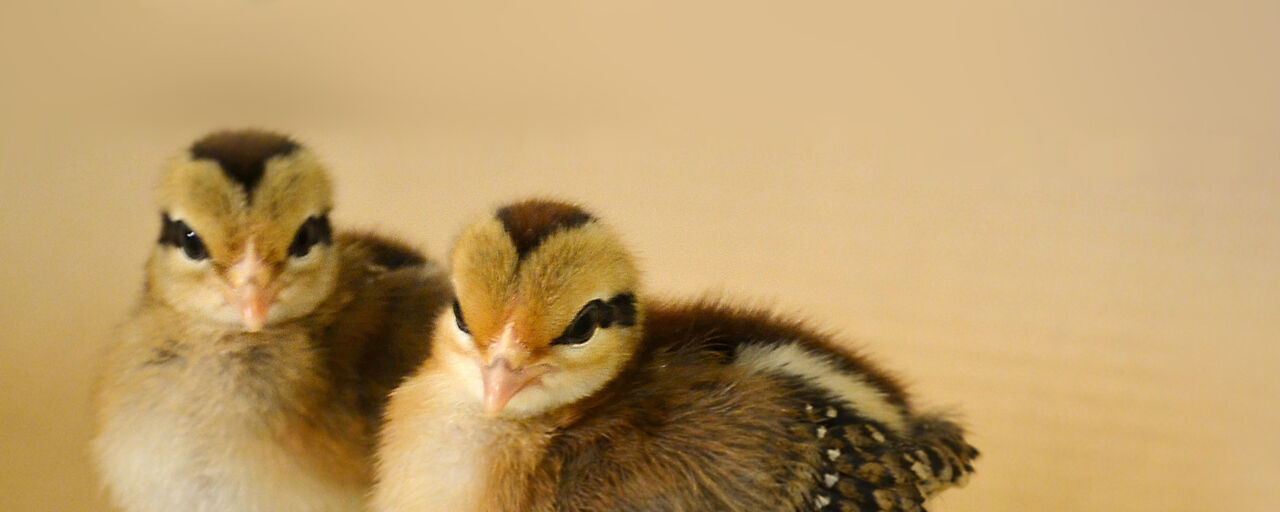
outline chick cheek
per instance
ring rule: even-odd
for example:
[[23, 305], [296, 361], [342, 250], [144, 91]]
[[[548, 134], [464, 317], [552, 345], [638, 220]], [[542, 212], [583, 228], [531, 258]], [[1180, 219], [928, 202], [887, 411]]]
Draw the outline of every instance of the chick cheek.
[[535, 372], [511, 369], [504, 358], [496, 358], [486, 367], [482, 368], [484, 391], [484, 403], [485, 413], [491, 417], [496, 416], [502, 412], [513, 397], [536, 381], [538, 376]]

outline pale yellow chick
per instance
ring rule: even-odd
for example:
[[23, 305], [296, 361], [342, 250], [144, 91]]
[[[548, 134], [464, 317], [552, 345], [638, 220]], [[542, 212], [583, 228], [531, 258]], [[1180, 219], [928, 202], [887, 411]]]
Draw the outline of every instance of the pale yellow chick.
[[371, 234], [332, 232], [328, 219], [333, 202], [330, 179], [315, 154], [286, 137], [261, 130], [216, 132], [201, 139], [168, 165], [159, 188], [160, 235], [147, 263], [142, 298], [129, 319], [117, 330], [105, 356], [96, 396], [96, 435], [92, 445], [95, 462], [114, 503], [126, 511], [345, 512], [362, 510], [371, 479], [370, 455], [387, 394], [427, 353], [431, 318], [449, 302], [451, 288], [438, 267], [412, 248]]

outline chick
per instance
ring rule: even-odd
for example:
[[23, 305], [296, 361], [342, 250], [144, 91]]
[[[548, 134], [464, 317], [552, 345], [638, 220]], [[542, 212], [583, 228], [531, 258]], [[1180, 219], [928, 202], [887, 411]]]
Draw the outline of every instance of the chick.
[[449, 304], [451, 293], [444, 271], [417, 252], [399, 243], [367, 233], [332, 233], [328, 217], [332, 205], [330, 180], [315, 154], [283, 136], [257, 130], [218, 132], [199, 140], [167, 167], [159, 189], [161, 232], [147, 263], [141, 301], [107, 347], [96, 393], [96, 433], [92, 446], [95, 462], [116, 506], [129, 511], [362, 511], [371, 482], [373, 440], [389, 392], [427, 356], [432, 317]]
[[965, 483], [976, 453], [953, 422], [914, 410], [901, 386], [870, 362], [794, 320], [710, 301], [669, 303], [641, 300], [638, 273], [632, 257], [608, 228], [574, 205], [530, 200], [508, 206], [464, 231], [452, 252], [452, 279], [457, 295], [452, 311], [438, 317], [432, 355], [392, 396], [378, 453], [378, 476], [373, 499], [374, 511], [842, 511], [921, 510], [926, 499], [944, 488]]

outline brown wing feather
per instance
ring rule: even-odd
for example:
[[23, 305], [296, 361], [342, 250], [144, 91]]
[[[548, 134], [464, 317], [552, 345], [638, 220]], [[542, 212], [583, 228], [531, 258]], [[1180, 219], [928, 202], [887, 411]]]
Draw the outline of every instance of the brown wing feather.
[[373, 421], [379, 421], [389, 393], [427, 357], [433, 319], [452, 299], [451, 286], [442, 270], [416, 250], [397, 241], [369, 233], [349, 232], [340, 234], [337, 241], [344, 263], [339, 290], [343, 290], [342, 309], [320, 338], [327, 341], [334, 375], [339, 381], [337, 388], [357, 390], [357, 398], [361, 411]]
[[778, 414], [789, 409], [790, 399], [779, 383], [684, 353], [663, 353], [646, 366], [649, 371], [630, 373], [614, 384], [627, 392], [600, 404], [578, 422], [557, 432], [541, 471], [557, 484], [550, 492], [557, 511], [613, 510], [620, 511], [670, 510], [777, 511], [798, 510], [794, 504], [804, 501], [817, 453], [793, 434], [799, 423]]
[[810, 428], [800, 431], [821, 449], [817, 480], [806, 511], [921, 511], [927, 499], [951, 485], [962, 485], [973, 470], [971, 463], [978, 452], [964, 441], [962, 431], [955, 423], [929, 415], [915, 419], [906, 435], [898, 436], [883, 426], [859, 416], [857, 412], [834, 402], [821, 394], [799, 386], [795, 394], [802, 400], [804, 421]]
[[[556, 483], [531, 493], [558, 511], [626, 510], [919, 511], [929, 496], [951, 485], [964, 482], [976, 454], [955, 424], [933, 416], [911, 419], [909, 431], [898, 435], [798, 378], [750, 372], [730, 364], [736, 347], [743, 343], [802, 342], [811, 347], [825, 347], [825, 337], [763, 312], [735, 309], [705, 302], [650, 310], [646, 341], [629, 368], [601, 392], [573, 408], [551, 442], [537, 481]], [[873, 376], [870, 380], [906, 405], [901, 388], [866, 360], [843, 352], [847, 370]]]

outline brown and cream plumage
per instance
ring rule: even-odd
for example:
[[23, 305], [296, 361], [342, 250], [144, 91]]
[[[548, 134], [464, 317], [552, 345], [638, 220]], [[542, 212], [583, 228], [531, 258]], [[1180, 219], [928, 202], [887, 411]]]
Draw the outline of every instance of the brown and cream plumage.
[[95, 463], [116, 506], [129, 511], [362, 511], [371, 480], [370, 456], [388, 392], [427, 355], [432, 318], [452, 297], [444, 272], [418, 252], [397, 242], [368, 233], [331, 233], [331, 185], [325, 169], [313, 153], [284, 136], [256, 130], [218, 132], [201, 139], [167, 166], [158, 192], [162, 231], [147, 263], [142, 298], [129, 319], [120, 326], [106, 352], [96, 394]]
[[737, 511], [922, 510], [925, 501], [940, 490], [966, 482], [976, 454], [957, 425], [939, 416], [918, 413], [899, 384], [864, 358], [840, 347], [831, 337], [769, 312], [735, 307], [716, 301], [666, 302], [643, 299], [634, 260], [608, 228], [576, 206], [548, 201], [528, 201], [507, 206], [463, 231], [452, 253], [452, 280], [458, 295], [452, 312], [439, 316], [433, 354], [393, 395], [380, 447], [373, 503], [375, 511]]

